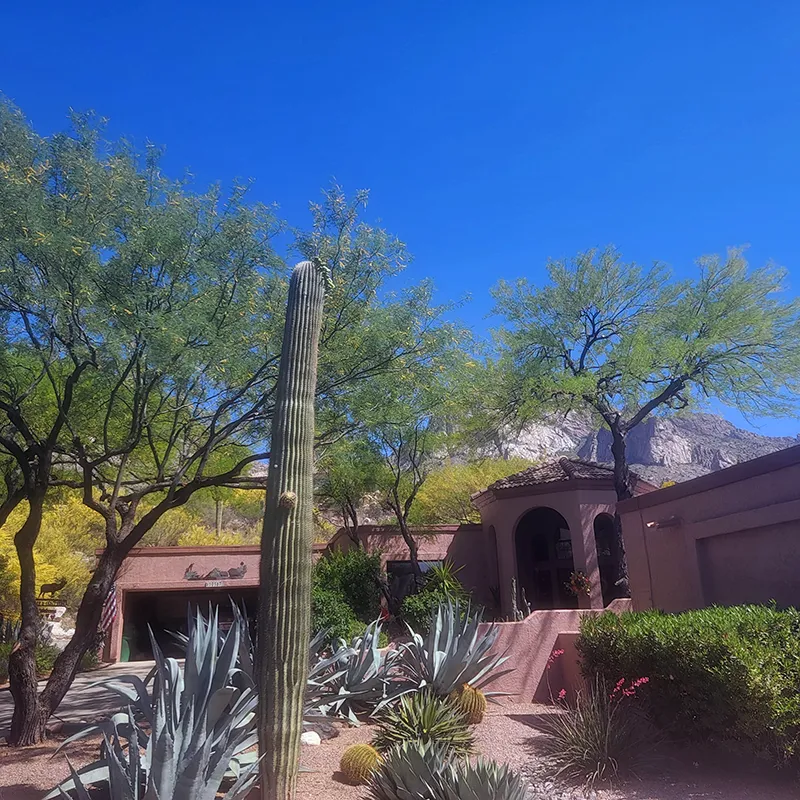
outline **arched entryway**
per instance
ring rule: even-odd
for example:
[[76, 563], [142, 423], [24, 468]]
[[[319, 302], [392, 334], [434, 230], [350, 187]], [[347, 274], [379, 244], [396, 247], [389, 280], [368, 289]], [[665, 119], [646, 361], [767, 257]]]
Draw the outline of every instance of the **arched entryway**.
[[621, 595], [621, 589], [615, 584], [619, 577], [620, 560], [618, 543], [614, 528], [614, 519], [609, 513], [601, 513], [594, 518], [594, 533], [601, 587], [602, 591], [603, 605], [606, 606]]
[[568, 524], [561, 514], [549, 507], [540, 507], [527, 512], [518, 523], [515, 536], [518, 582], [520, 593], [524, 592], [524, 596], [532, 609], [578, 608], [578, 599], [565, 588], [574, 567], [571, 538]]

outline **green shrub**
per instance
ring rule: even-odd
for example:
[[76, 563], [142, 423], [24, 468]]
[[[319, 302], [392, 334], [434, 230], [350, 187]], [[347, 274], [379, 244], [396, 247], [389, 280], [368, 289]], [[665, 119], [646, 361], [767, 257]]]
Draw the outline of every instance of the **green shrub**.
[[312, 628], [314, 632], [324, 631], [333, 639], [343, 638], [349, 641], [354, 637], [362, 635], [367, 625], [379, 617], [381, 595], [378, 581], [381, 568], [380, 554], [370, 554], [361, 549], [353, 549], [345, 552], [335, 551], [322, 557], [314, 567], [312, 585]]
[[12, 642], [8, 642], [0, 644], [0, 684], [5, 684], [8, 680], [8, 660], [13, 644]]
[[404, 620], [416, 631], [423, 631], [427, 630], [440, 605], [449, 602], [453, 603], [457, 602], [465, 607], [468, 603], [470, 598], [469, 593], [464, 589], [457, 576], [458, 571], [449, 561], [433, 567], [423, 576], [423, 584], [419, 592], [407, 596], [403, 601], [401, 607], [401, 614]]
[[591, 786], [600, 781], [613, 780], [624, 774], [635, 774], [650, 758], [656, 738], [642, 713], [636, 706], [635, 697], [644, 680], [618, 682], [611, 686], [598, 675], [589, 685], [588, 689], [577, 694], [575, 707], [566, 709], [543, 720], [539, 725], [545, 734], [543, 745], [546, 756], [545, 765], [553, 778], [564, 778]]
[[315, 582], [312, 587], [312, 629], [314, 633], [323, 632], [333, 639], [343, 638], [349, 640], [364, 628], [364, 624], [359, 621], [340, 593], [323, 587]]
[[35, 657], [37, 675], [42, 677], [48, 674], [52, 669], [56, 659], [61, 651], [55, 646], [49, 643], [41, 643], [37, 645]]
[[352, 611], [355, 618], [365, 623], [370, 623], [378, 617], [380, 610], [381, 595], [378, 581], [381, 571], [381, 556], [376, 553], [371, 554], [360, 548], [354, 548], [347, 551], [334, 551], [319, 559], [314, 568], [313, 582], [323, 590], [338, 593]]
[[454, 757], [466, 757], [474, 751], [474, 737], [465, 714], [451, 699], [439, 697], [428, 691], [423, 690], [410, 695], [405, 695], [395, 707], [390, 708], [379, 717], [377, 730], [372, 743], [378, 751], [384, 753], [399, 745], [418, 743], [422, 745], [432, 744], [444, 747]]
[[578, 646], [585, 675], [599, 676], [612, 683], [623, 677], [647, 676], [651, 680], [641, 695], [654, 722], [678, 736], [691, 739], [735, 740], [758, 752], [785, 759], [800, 755], [800, 613], [796, 610], [779, 611], [771, 607], [746, 606], [729, 608], [715, 607], [673, 615], [653, 611], [583, 618]]
[[98, 649], [90, 649], [85, 653], [80, 662], [79, 671], [90, 671], [98, 667], [100, 660]]

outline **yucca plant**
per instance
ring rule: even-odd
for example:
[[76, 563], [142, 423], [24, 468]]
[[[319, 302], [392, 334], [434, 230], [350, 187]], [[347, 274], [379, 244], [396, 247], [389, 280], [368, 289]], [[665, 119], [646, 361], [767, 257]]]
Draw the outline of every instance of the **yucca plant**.
[[616, 780], [621, 774], [635, 774], [653, 760], [654, 753], [659, 737], [632, 700], [637, 687], [647, 679], [630, 682], [621, 681], [614, 687], [610, 687], [598, 676], [586, 690], [578, 692], [574, 707], [564, 709], [538, 723], [544, 734], [543, 747], [546, 758], [545, 764], [553, 777], [592, 786], [596, 783]]
[[529, 796], [529, 787], [525, 780], [507, 766], [480, 759], [474, 765], [467, 761], [451, 762], [446, 747], [413, 743], [394, 748], [383, 760], [370, 783], [368, 796], [374, 800], [457, 800], [526, 800]]
[[[443, 603], [439, 606], [427, 633], [424, 637], [408, 628], [413, 640], [403, 647], [402, 666], [404, 675], [415, 688], [428, 688], [437, 695], [445, 697], [458, 690], [466, 683], [479, 690], [510, 670], [498, 671], [508, 658], [491, 653], [498, 635], [498, 629], [492, 625], [485, 632], [481, 632], [482, 612], [456, 602]], [[483, 692], [487, 698], [498, 696], [499, 692]]]
[[71, 773], [71, 777], [46, 797], [66, 797], [68, 791], [75, 791], [81, 800], [88, 800], [87, 785], [106, 783], [111, 800], [215, 800], [226, 774], [234, 781], [223, 796], [225, 800], [238, 800], [246, 795], [257, 778], [258, 758], [251, 750], [257, 742], [255, 713], [258, 702], [251, 677], [239, 669], [240, 627], [234, 624], [225, 635], [220, 634], [218, 614], [214, 611], [207, 620], [200, 614], [190, 628], [183, 671], [175, 659], [164, 657], [151, 632], [151, 642], [156, 665], [152, 693], [139, 677], [131, 675], [100, 682], [128, 702], [128, 710], [87, 728], [64, 742], [61, 747], [91, 734], [103, 734], [102, 759]]
[[423, 744], [434, 744], [446, 747], [453, 757], [466, 757], [474, 751], [474, 736], [465, 714], [453, 700], [439, 697], [426, 690], [403, 697], [397, 705], [384, 711], [379, 718], [376, 734], [373, 739], [373, 746], [381, 752], [386, 752], [399, 745], [416, 742]]

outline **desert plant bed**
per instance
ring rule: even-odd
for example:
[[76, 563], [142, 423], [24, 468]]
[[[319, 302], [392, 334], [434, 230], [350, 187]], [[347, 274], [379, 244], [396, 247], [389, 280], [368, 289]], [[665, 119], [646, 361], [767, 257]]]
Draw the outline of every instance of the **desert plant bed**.
[[[797, 786], [787, 772], [758, 769], [749, 764], [727, 761], [715, 751], [706, 752], [693, 748], [666, 756], [657, 773], [610, 788], [598, 787], [595, 796], [598, 800], [684, 800], [691, 796], [714, 800], [797, 800]], [[542, 716], [554, 713], [550, 707], [523, 704], [490, 707], [482, 723], [475, 728], [476, 750], [482, 755], [510, 765], [533, 779], [534, 791], [531, 800], [561, 800], [585, 797], [579, 790], [566, 787], [553, 788], [540, 773], [542, 735], [535, 727]], [[360, 800], [366, 796], [365, 787], [345, 784], [338, 773], [339, 761], [345, 749], [351, 744], [371, 741], [376, 727], [370, 724], [354, 728], [342, 724], [339, 736], [316, 746], [303, 746], [300, 761], [305, 770], [299, 777], [297, 800]], [[0, 797], [16, 800], [39, 800], [54, 782], [68, 777], [67, 765], [62, 758], [52, 756], [61, 739], [55, 738], [38, 747], [16, 749], [0, 744]], [[76, 767], [89, 763], [97, 754], [100, 739], [92, 738], [79, 742], [68, 751]]]

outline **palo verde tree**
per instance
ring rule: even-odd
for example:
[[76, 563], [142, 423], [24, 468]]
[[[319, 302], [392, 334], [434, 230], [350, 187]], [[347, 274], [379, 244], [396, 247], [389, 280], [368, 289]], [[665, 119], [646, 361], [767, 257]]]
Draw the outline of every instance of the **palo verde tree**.
[[751, 415], [783, 414], [795, 405], [800, 374], [800, 303], [785, 297], [785, 271], [770, 266], [750, 269], [740, 250], [729, 250], [726, 257], [708, 256], [697, 261], [697, 275], [693, 279], [674, 281], [667, 267], [657, 264], [648, 269], [624, 261], [615, 249], [583, 252], [571, 259], [548, 263], [549, 283], [539, 288], [522, 279], [513, 284], [502, 282], [493, 290], [497, 311], [507, 322], [500, 334], [502, 366], [514, 378], [516, 413], [525, 416], [548, 410], [588, 410], [610, 432], [617, 499], [631, 498], [634, 488], [626, 456], [626, 436], [651, 415], [675, 412], [713, 399]]
[[378, 488], [386, 508], [390, 511], [407, 546], [414, 579], [417, 583], [421, 575], [418, 555], [419, 547], [411, 527], [411, 514], [420, 491], [431, 472], [445, 461], [460, 441], [459, 426], [464, 413], [460, 395], [455, 391], [455, 383], [465, 364], [469, 337], [466, 331], [453, 324], [448, 330], [437, 330], [436, 360], [423, 359], [407, 364], [402, 374], [390, 375], [368, 388], [373, 392], [371, 410], [363, 415], [364, 424], [361, 433], [371, 451], [380, 455], [382, 464], [377, 473]]
[[471, 502], [471, 496], [487, 487], [495, 481], [532, 466], [533, 462], [520, 458], [505, 459], [473, 457], [467, 460], [446, 464], [431, 472], [418, 492], [410, 513], [410, 521], [415, 525], [480, 523], [480, 513]]
[[[17, 110], [5, 103], [0, 106], [0, 462], [6, 486], [0, 504], [0, 523], [24, 500], [29, 510], [13, 538], [20, 567], [21, 638], [9, 664], [14, 706], [10, 743], [27, 744], [41, 740], [47, 719], [62, 699], [87, 648], [93, 644], [104, 600], [124, 558], [167, 513], [218, 487], [247, 488], [263, 486], [263, 479], [250, 476], [249, 465], [267, 459], [289, 269], [272, 249], [272, 238], [286, 228], [267, 206], [247, 203], [243, 186], [224, 197], [218, 188], [199, 193], [161, 175], [157, 150], [150, 148], [143, 158], [125, 143], [105, 143], [98, 125], [89, 117], [74, 117], [72, 131], [47, 139], [36, 134]], [[383, 291], [384, 281], [404, 268], [405, 254], [401, 242], [359, 220], [362, 192], [351, 203], [336, 186], [314, 207], [311, 232], [294, 232], [298, 251], [329, 263], [338, 282], [327, 300], [320, 344], [317, 441], [326, 441], [349, 425], [340, 398], [347, 388], [375, 379], [405, 357], [425, 352], [417, 320], [425, 316], [433, 329], [438, 324], [425, 292], [412, 288], [397, 297]], [[103, 522], [105, 547], [79, 602], [73, 639], [58, 658], [44, 690], [37, 693], [34, 656], [38, 625], [35, 548], [47, 496], [56, 486], [74, 489]]]
[[380, 475], [384, 464], [381, 454], [373, 443], [364, 437], [341, 439], [324, 450], [318, 464], [317, 497], [341, 517], [345, 533], [358, 548], [364, 546], [359, 534], [362, 507], [370, 495], [375, 495], [380, 489]]

